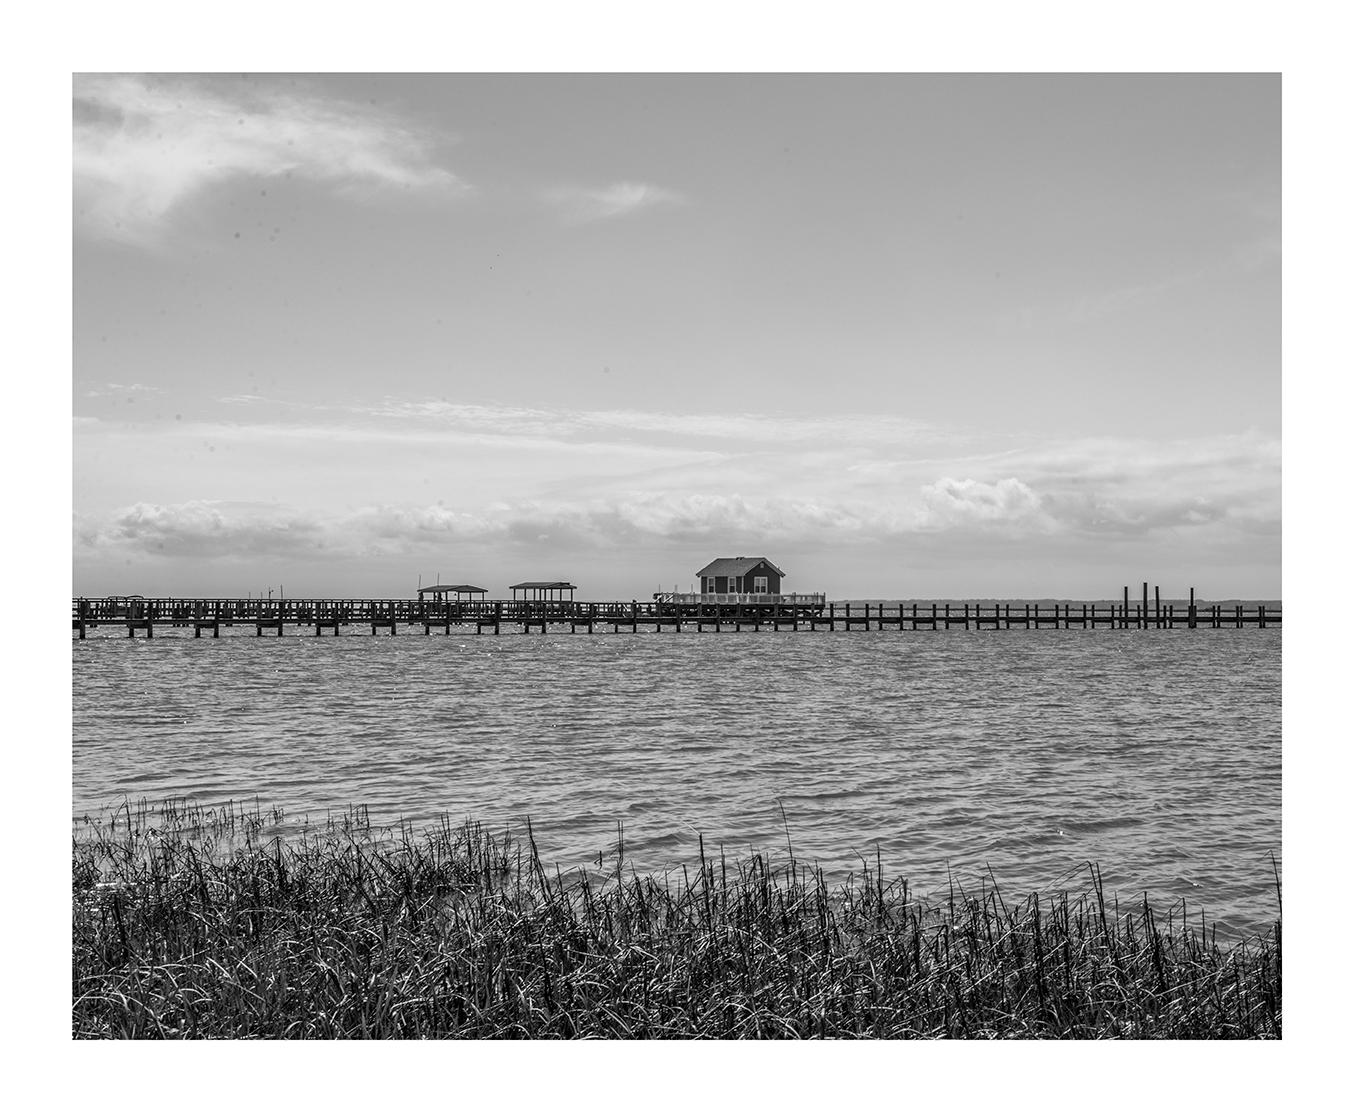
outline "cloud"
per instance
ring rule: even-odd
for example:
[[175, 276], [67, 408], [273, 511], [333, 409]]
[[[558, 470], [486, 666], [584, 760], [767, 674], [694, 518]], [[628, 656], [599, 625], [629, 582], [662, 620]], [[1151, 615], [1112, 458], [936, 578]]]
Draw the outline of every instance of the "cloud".
[[[551, 493], [419, 505], [376, 501], [303, 511], [273, 502], [190, 501], [174, 503], [139, 502], [98, 518], [85, 516], [76, 523], [77, 548], [85, 555], [131, 554], [213, 560], [269, 556], [326, 561], [419, 556], [473, 549], [492, 559], [530, 552], [534, 559], [557, 553], [611, 554], [688, 546], [797, 549], [901, 543], [905, 546], [930, 545], [948, 536], [962, 553], [966, 537], [985, 547], [997, 542], [1055, 544], [1097, 543], [1111, 536], [1126, 544], [1174, 536], [1191, 545], [1270, 551], [1281, 525], [1277, 469], [1268, 462], [1268, 441], [1249, 447], [1219, 437], [1212, 445], [1178, 445], [1154, 461], [1098, 460], [1086, 447], [1004, 455], [1003, 462], [1023, 464], [1004, 475], [945, 475], [927, 481], [817, 489], [791, 480], [754, 486], [767, 494], [717, 489], [728, 465], [707, 474], [681, 469], [664, 488], [619, 477], [605, 484], [564, 483]], [[1237, 468], [1237, 459], [1251, 459], [1252, 474]]]
[[677, 413], [660, 411], [539, 409], [454, 403], [437, 400], [406, 401], [387, 399], [380, 404], [350, 407], [349, 412], [407, 422], [412, 418], [454, 428], [481, 430], [498, 434], [587, 438], [602, 434], [625, 436], [665, 434], [683, 438], [765, 444], [866, 442], [896, 445], [923, 439], [952, 443], [961, 439], [957, 431], [928, 423], [889, 415], [854, 414], [803, 417], [771, 413]]
[[917, 516], [918, 527], [925, 529], [940, 529], [958, 526], [1006, 527], [1019, 526], [1048, 527], [1052, 524], [1044, 513], [1040, 496], [1022, 481], [1011, 476], [991, 483], [970, 479], [943, 478], [921, 488], [922, 507]]
[[434, 164], [431, 139], [369, 108], [240, 81], [228, 83], [197, 78], [126, 75], [77, 75], [74, 84], [74, 179], [78, 227], [91, 234], [141, 242], [153, 241], [175, 211], [206, 189], [238, 177], [270, 177], [288, 174], [324, 183], [344, 192], [365, 188], [399, 188], [461, 193], [467, 187], [452, 173]]
[[85, 397], [96, 398], [133, 393], [163, 393], [162, 388], [139, 383], [125, 384], [111, 382], [98, 386], [93, 387], [83, 393]]
[[685, 197], [671, 190], [645, 183], [622, 181], [601, 188], [561, 187], [549, 190], [545, 194], [546, 201], [560, 211], [569, 222], [583, 223], [624, 217], [651, 208], [685, 204]]
[[[1106, 438], [1055, 442], [964, 461], [969, 476], [961, 479], [944, 477], [921, 486], [917, 526], [925, 530], [1003, 529], [1016, 533], [1042, 532], [1095, 537], [1139, 537], [1170, 530], [1206, 529], [1235, 536], [1274, 536], [1281, 528], [1281, 448], [1278, 439], [1253, 433], [1164, 441]], [[915, 473], [917, 461], [873, 468], [869, 480], [878, 490], [898, 474]]]
[[127, 548], [144, 554], [195, 559], [312, 554], [323, 546], [323, 529], [306, 515], [275, 506], [191, 501], [175, 505], [136, 503], [101, 523], [78, 519], [76, 527], [76, 542], [87, 549]]
[[738, 495], [693, 495], [673, 498], [636, 494], [627, 497], [556, 502], [522, 499], [464, 511], [443, 506], [371, 505], [322, 516], [271, 503], [237, 503], [195, 500], [176, 504], [135, 503], [99, 520], [85, 515], [76, 521], [76, 543], [85, 552], [118, 550], [153, 556], [228, 559], [256, 557], [356, 558], [445, 551], [451, 541], [491, 546], [599, 550], [620, 546], [692, 540], [775, 541], [832, 534], [841, 537], [859, 536], [873, 529], [898, 530], [902, 519], [869, 507], [834, 506], [809, 500], [744, 498]]

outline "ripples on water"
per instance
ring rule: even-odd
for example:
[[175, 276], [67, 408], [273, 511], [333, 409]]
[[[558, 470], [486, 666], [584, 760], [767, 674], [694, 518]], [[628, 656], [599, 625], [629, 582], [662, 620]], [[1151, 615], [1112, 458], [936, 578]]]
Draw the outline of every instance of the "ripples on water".
[[213, 640], [163, 633], [150, 640], [98, 635], [74, 644], [74, 817], [133, 799], [188, 795], [204, 803], [257, 799], [298, 819], [366, 803], [373, 819], [431, 824], [442, 812], [516, 829], [529, 815], [543, 857], [567, 867], [613, 852], [623, 823], [627, 865], [658, 870], [691, 860], [701, 833], [709, 850], [784, 852], [787, 823], [795, 854], [840, 879], [878, 851], [888, 878], [907, 877], [920, 892], [948, 891], [948, 876], [973, 887], [990, 871], [1006, 892], [1083, 885], [1087, 860], [1100, 863], [1107, 888], [1163, 906], [1182, 899], [1217, 922], [1220, 935], [1264, 930], [1278, 913], [1269, 854], [1280, 857], [1280, 633], [1276, 630], [686, 633], [312, 637], [255, 638], [251, 629]]

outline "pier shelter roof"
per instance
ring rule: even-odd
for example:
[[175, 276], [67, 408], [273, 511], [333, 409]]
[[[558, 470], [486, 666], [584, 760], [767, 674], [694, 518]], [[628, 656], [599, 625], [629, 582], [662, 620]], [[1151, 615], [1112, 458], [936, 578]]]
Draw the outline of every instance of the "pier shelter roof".
[[702, 577], [743, 576], [762, 563], [766, 564], [779, 575], [784, 577], [786, 573], [764, 556], [750, 557], [741, 556], [734, 558], [717, 558], [695, 574]]
[[487, 594], [487, 590], [478, 586], [463, 584], [451, 585], [435, 584], [419, 588], [418, 594], [444, 594], [453, 593], [457, 595], [466, 594], [477, 594], [482, 595]]

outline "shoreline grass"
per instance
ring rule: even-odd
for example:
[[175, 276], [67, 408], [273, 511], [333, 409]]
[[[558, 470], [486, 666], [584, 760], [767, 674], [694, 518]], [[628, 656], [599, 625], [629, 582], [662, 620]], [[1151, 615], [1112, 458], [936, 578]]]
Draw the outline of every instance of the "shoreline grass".
[[529, 832], [523, 841], [448, 821], [416, 835], [410, 828], [374, 829], [361, 808], [283, 840], [267, 833], [282, 815], [168, 802], [158, 810], [125, 808], [73, 837], [73, 1037], [82, 1038], [1281, 1038], [1281, 919], [1265, 936], [1223, 949], [1200, 928], [1161, 918], [1146, 901], [1124, 910], [1107, 897], [1093, 866], [1086, 892], [1010, 899], [996, 886], [931, 905], [912, 898], [905, 882], [885, 883], [877, 864], [831, 888], [816, 868], [754, 855], [734, 860], [704, 852], [694, 874], [626, 875], [621, 854], [609, 876], [545, 868]]

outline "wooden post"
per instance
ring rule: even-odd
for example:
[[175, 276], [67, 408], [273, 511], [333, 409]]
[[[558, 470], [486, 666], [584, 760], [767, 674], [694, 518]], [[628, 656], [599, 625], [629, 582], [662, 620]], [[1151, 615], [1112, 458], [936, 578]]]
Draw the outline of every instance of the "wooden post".
[[1125, 585], [1123, 589], [1123, 621], [1122, 628], [1128, 628], [1129, 606], [1129, 588]]
[[1160, 588], [1158, 584], [1154, 588], [1154, 594], [1156, 623], [1157, 629], [1161, 628], [1162, 610], [1161, 611]]

